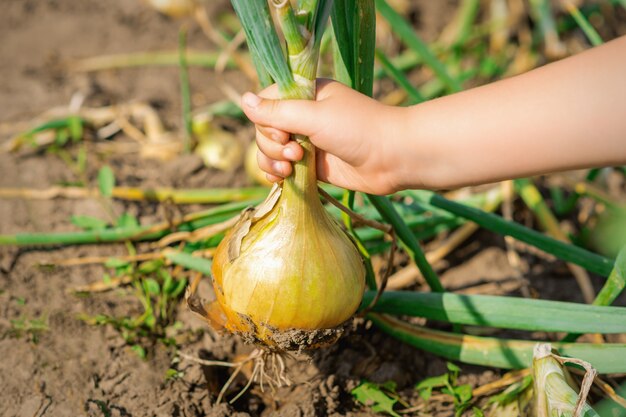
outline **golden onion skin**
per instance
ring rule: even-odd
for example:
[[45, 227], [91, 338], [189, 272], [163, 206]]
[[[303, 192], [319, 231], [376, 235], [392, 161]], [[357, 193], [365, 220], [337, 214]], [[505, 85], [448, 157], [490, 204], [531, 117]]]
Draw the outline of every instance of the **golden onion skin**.
[[270, 186], [273, 184], [267, 179], [265, 172], [261, 170], [257, 162], [258, 147], [255, 141], [252, 141], [248, 146], [246, 150], [244, 161], [244, 167], [249, 179], [261, 185]]
[[154, 8], [161, 13], [162, 13], [171, 17], [178, 18], [189, 16], [193, 14], [196, 9], [198, 4], [196, 0], [145, 0]]
[[270, 346], [292, 346], [298, 349], [314, 347], [324, 339], [336, 340], [336, 336], [321, 332], [319, 337], [302, 338], [304, 342], [284, 343], [285, 335], [306, 333], [335, 328], [350, 318], [360, 305], [365, 286], [365, 271], [362, 260], [353, 242], [332, 217], [326, 212], [317, 196], [309, 199], [301, 195], [296, 198], [290, 198], [284, 193], [269, 212], [252, 224], [242, 240], [238, 255], [233, 260], [232, 253], [233, 237], [237, 235], [237, 226], [229, 233], [218, 247], [214, 257], [212, 272], [217, 301], [221, 306], [226, 318], [225, 328]]

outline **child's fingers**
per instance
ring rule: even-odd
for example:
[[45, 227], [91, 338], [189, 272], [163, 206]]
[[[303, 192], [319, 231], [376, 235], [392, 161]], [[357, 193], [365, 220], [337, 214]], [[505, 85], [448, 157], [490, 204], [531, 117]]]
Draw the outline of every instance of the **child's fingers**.
[[260, 168], [266, 173], [277, 177], [284, 178], [290, 175], [292, 171], [292, 167], [290, 163], [286, 161], [281, 161], [272, 159], [267, 156], [261, 152], [257, 152], [257, 162]]
[[272, 174], [266, 173], [265, 175], [268, 181], [272, 182], [273, 183], [282, 181], [284, 179], [281, 177], [279, 177]]
[[303, 156], [303, 151], [301, 146], [296, 141], [289, 141], [283, 145], [272, 140], [261, 134], [257, 134], [256, 140], [260, 151], [269, 158], [274, 160], [283, 161], [287, 160], [290, 161], [299, 161]]
[[251, 93], [244, 93], [242, 100], [242, 109], [249, 119], [258, 125], [271, 126], [281, 130], [310, 136], [314, 134], [319, 126], [319, 122], [316, 111], [315, 101], [309, 100], [287, 100], [265, 99]]
[[257, 131], [264, 136], [278, 143], [283, 145], [287, 143], [290, 139], [289, 133], [270, 127], [266, 126], [257, 125]]

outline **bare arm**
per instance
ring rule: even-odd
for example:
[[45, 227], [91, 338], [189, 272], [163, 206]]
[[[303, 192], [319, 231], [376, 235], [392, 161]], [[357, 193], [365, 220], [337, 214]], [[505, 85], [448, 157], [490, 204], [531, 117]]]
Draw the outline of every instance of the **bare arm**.
[[407, 149], [406, 155], [425, 155], [418, 178], [411, 174], [415, 161], [405, 161], [399, 176], [401, 187], [448, 188], [563, 170], [622, 164], [626, 163], [626, 36], [605, 45], [512, 78], [428, 102], [405, 110], [403, 125], [410, 139], [402, 143]]
[[302, 149], [289, 139], [287, 132], [306, 134], [319, 149], [318, 174], [320, 179], [347, 188], [379, 194], [389, 193], [404, 188], [449, 188], [570, 169], [626, 164], [626, 36], [605, 45], [512, 78], [407, 108], [385, 106], [338, 83], [326, 81], [319, 83], [316, 101], [278, 100], [275, 87], [262, 92], [263, 99], [248, 93], [243, 98], [243, 109], [251, 120], [257, 124], [257, 142], [260, 148], [259, 163], [273, 181], [291, 174], [290, 162], [302, 158]]

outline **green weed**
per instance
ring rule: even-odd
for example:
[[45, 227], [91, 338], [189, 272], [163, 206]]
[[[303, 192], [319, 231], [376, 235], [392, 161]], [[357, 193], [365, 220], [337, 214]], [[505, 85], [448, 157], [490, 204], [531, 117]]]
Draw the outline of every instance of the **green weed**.
[[10, 320], [11, 326], [8, 332], [10, 337], [20, 338], [24, 336], [28, 337], [31, 342], [38, 343], [42, 333], [49, 330], [47, 317], [44, 315], [34, 318], [30, 318], [23, 316], [17, 319]]
[[[135, 353], [142, 358], [147, 358], [147, 349], [156, 341], [168, 346], [177, 345], [173, 335], [181, 329], [182, 325], [174, 320], [176, 307], [188, 282], [185, 278], [177, 279], [172, 276], [164, 261], [159, 259], [142, 262], [137, 265], [112, 257], [105, 265], [113, 270], [113, 277], [129, 276], [133, 279], [130, 284], [132, 288], [132, 294], [141, 305], [143, 312], [139, 315], [128, 317], [115, 317], [104, 314], [100, 314], [93, 316], [80, 316], [83, 320], [92, 325], [111, 325], [117, 330]], [[103, 280], [110, 281], [112, 276], [105, 274]]]
[[434, 390], [438, 390], [443, 394], [450, 396], [454, 404], [455, 410], [455, 416], [459, 416], [472, 405], [472, 388], [469, 384], [457, 385], [458, 376], [460, 372], [460, 368], [452, 363], [448, 362], [447, 365], [448, 372], [441, 375], [427, 378], [419, 382], [415, 387], [419, 394], [425, 401], [429, 400]]
[[396, 384], [392, 381], [388, 381], [383, 384], [378, 384], [364, 380], [360, 385], [353, 389], [351, 393], [355, 400], [359, 403], [370, 408], [374, 413], [386, 413], [395, 417], [401, 417], [394, 409], [394, 405], [401, 401], [400, 398], [396, 392]]

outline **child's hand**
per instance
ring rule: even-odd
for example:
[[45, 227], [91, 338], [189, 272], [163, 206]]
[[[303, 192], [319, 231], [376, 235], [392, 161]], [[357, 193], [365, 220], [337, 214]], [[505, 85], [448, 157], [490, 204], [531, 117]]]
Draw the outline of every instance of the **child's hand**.
[[392, 107], [383, 105], [336, 82], [319, 80], [316, 100], [276, 100], [277, 88], [269, 88], [262, 93], [266, 100], [249, 93], [243, 96], [243, 110], [257, 126], [257, 142], [261, 151], [258, 157], [259, 164], [273, 182], [288, 176], [292, 170], [290, 162], [302, 159], [303, 150], [286, 132], [307, 135], [318, 149], [317, 168], [318, 178], [344, 188], [376, 194], [384, 194], [407, 188], [447, 189], [557, 171], [626, 164], [626, 118], [623, 110], [626, 106], [626, 35], [604, 45], [518, 76], [409, 107]]
[[306, 135], [317, 148], [317, 173], [320, 180], [345, 188], [377, 194], [385, 194], [397, 191], [398, 185], [392, 175], [394, 156], [389, 154], [395, 147], [388, 142], [395, 136], [391, 129], [399, 123], [396, 109], [384, 105], [337, 82], [329, 80], [318, 80], [316, 100], [276, 100], [279, 91], [275, 85], [261, 92], [260, 97], [248, 92], [244, 95], [242, 101], [244, 113], [257, 125], [256, 139], [260, 150], [258, 157], [259, 166], [266, 172], [269, 180], [275, 182], [290, 175], [292, 171], [291, 161], [297, 161], [303, 158], [303, 149], [298, 143], [290, 140], [289, 133]]

